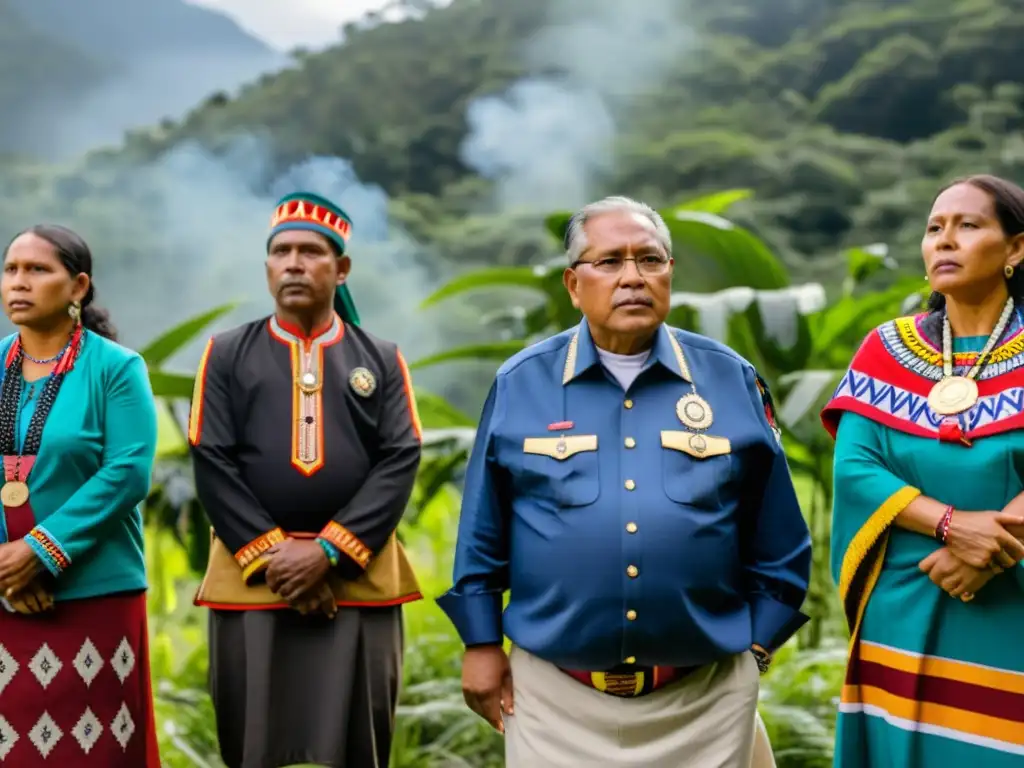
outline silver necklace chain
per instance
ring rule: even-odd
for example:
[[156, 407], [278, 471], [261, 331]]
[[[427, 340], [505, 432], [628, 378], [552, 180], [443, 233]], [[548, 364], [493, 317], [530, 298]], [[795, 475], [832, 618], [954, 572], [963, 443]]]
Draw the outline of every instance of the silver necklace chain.
[[[1008, 325], [1014, 309], [1014, 302], [1011, 296], [1007, 301], [996, 325], [979, 355], [974, 365], [966, 375], [967, 378], [974, 379], [980, 371], [986, 359], [1002, 336]], [[953, 374], [952, 332], [947, 312], [943, 311], [943, 333], [942, 346], [943, 366], [943, 378], [950, 378]]]

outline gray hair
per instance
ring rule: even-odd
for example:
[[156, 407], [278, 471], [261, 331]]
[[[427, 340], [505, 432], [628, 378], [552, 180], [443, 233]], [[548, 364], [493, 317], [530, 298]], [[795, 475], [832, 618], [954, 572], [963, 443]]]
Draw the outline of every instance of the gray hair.
[[610, 213], [627, 213], [643, 219], [652, 225], [656, 238], [667, 254], [671, 257], [672, 249], [671, 235], [668, 228], [660, 214], [647, 204], [624, 196], [609, 196], [585, 206], [572, 216], [565, 233], [564, 245], [570, 264], [576, 261], [587, 247], [586, 235], [584, 228], [587, 221], [599, 215]]

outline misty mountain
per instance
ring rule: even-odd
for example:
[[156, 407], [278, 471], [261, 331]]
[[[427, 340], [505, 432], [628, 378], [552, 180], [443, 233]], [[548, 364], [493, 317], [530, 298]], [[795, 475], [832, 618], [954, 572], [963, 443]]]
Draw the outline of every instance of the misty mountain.
[[214, 45], [231, 54], [254, 56], [269, 55], [271, 51], [266, 44], [245, 32], [229, 16], [177, 0], [89, 0], [85, 3], [66, 0], [6, 0], [11, 8], [27, 23], [57, 40], [89, 55], [117, 60], [126, 63], [153, 53], [202, 51]]
[[276, 70], [287, 63], [287, 57], [245, 32], [226, 15], [177, 0], [90, 0], [86, 3], [63, 0], [0, 0], [0, 38], [9, 42], [0, 48], [0, 89], [5, 105], [15, 105], [0, 128], [0, 151], [26, 153], [49, 159], [66, 159], [98, 145], [119, 144], [126, 131], [180, 116], [212, 93], [232, 90], [265, 72]]

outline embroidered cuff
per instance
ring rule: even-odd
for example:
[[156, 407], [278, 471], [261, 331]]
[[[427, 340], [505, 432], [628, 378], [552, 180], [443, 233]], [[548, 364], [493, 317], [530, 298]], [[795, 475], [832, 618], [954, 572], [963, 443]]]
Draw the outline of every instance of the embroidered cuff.
[[316, 541], [324, 551], [331, 566], [336, 567], [339, 563], [341, 553], [333, 544], [321, 537], [317, 537]]
[[372, 551], [350, 531], [335, 521], [330, 521], [320, 533], [318, 537], [331, 544], [354, 561], [362, 570], [366, 569], [372, 556]]
[[248, 584], [252, 578], [266, 570], [270, 560], [264, 555], [268, 550], [277, 544], [282, 543], [286, 537], [281, 528], [275, 528], [250, 542], [235, 553], [235, 558], [242, 569], [244, 581]]
[[63, 548], [42, 526], [36, 526], [24, 537], [26, 542], [51, 574], [57, 577], [70, 566], [71, 560]]

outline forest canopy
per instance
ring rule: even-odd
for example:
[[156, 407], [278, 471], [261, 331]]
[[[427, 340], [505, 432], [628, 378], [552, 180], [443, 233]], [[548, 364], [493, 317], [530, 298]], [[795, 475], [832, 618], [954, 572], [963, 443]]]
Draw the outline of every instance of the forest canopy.
[[[686, 46], [623, 103], [609, 99], [615, 139], [585, 189], [591, 197], [613, 192], [631, 194], [659, 206], [720, 189], [751, 188], [755, 195], [733, 213], [786, 256], [797, 275], [825, 279], [833, 256], [845, 248], [884, 241], [911, 273], [919, 269], [917, 247], [923, 218], [938, 186], [955, 175], [984, 171], [1024, 178], [1024, 87], [1016, 74], [1024, 22], [1013, 0], [863, 0], [854, 4], [835, 0], [718, 0], [657, 0], [661, 21], [685, 34]], [[149, 161], [191, 140], [216, 150], [237, 134], [269, 136], [278, 170], [313, 154], [350, 160], [360, 179], [380, 186], [390, 196], [393, 216], [414, 238], [435, 245], [438, 257], [459, 265], [528, 262], [551, 253], [539, 211], [517, 211], [493, 201], [500, 181], [482, 176], [480, 163], [466, 162], [474, 104], [503, 94], [523, 79], [565, 83], [582, 74], [552, 56], [537, 55], [537, 40], [554, 50], [571, 17], [587, 23], [590, 5], [566, 0], [457, 0], [437, 9], [422, 1], [398, 3], [416, 11], [408, 21], [384, 24], [371, 18], [345, 27], [341, 43], [318, 53], [298, 53], [294, 66], [256, 80], [234, 96], [218, 92], [183, 117], [128, 136], [123, 147], [96, 154], [70, 169], [8, 168], [2, 183], [27, 193], [77, 197], [110, 193], [110, 175]], [[53, 65], [85, 76], [89, 68], [72, 56]]]

